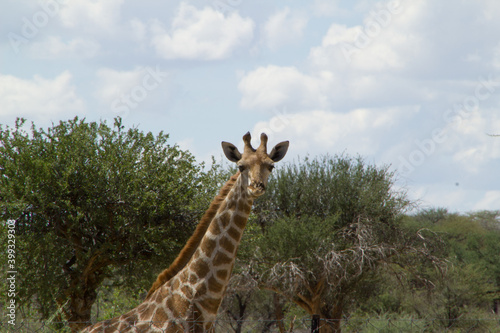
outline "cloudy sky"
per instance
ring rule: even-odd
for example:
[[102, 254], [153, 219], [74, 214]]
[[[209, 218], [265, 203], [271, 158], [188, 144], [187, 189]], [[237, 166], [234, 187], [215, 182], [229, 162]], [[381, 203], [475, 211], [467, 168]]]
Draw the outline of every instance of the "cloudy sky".
[[398, 186], [405, 188], [412, 199], [420, 201], [421, 207], [442, 207], [461, 212], [500, 208], [500, 137], [489, 136], [500, 131], [500, 0], [433, 0], [359, 1], [323, 0], [300, 1], [226, 0], [161, 1], [101, 0], [2, 0], [0, 6], [1, 38], [0, 47], [0, 124], [13, 125], [16, 117], [23, 117], [45, 127], [77, 115], [91, 121], [122, 117], [126, 126], [138, 126], [141, 130], [170, 133], [171, 140], [190, 150], [200, 161], [221, 156], [220, 140], [230, 141], [241, 147], [241, 136], [249, 130], [256, 137], [262, 131], [268, 133], [272, 144], [285, 140], [292, 142], [286, 161], [290, 162], [299, 157], [344, 153], [363, 156], [369, 164], [388, 165], [399, 174]]

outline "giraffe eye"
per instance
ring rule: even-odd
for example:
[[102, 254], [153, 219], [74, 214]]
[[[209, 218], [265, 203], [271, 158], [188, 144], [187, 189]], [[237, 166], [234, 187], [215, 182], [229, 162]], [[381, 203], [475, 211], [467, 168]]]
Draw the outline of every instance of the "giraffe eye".
[[269, 172], [270, 171], [271, 171], [275, 168], [274, 164], [272, 164], [268, 165]]
[[242, 172], [246, 169], [245, 166], [241, 165], [238, 165], [238, 168], [240, 172]]

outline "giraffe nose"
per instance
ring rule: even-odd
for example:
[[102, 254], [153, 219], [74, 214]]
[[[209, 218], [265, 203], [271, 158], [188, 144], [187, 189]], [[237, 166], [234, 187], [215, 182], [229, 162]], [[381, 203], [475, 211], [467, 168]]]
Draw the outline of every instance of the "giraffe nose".
[[264, 183], [262, 182], [253, 182], [251, 186], [257, 190], [261, 191], [265, 191], [266, 187]]

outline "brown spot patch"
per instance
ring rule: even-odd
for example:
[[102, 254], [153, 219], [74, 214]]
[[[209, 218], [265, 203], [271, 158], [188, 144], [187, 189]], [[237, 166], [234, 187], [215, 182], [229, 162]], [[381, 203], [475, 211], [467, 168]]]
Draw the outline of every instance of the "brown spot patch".
[[208, 281], [208, 288], [210, 291], [218, 293], [222, 291], [224, 286], [222, 285], [224, 284], [219, 283], [214, 276], [211, 276]]
[[162, 307], [158, 307], [153, 320], [155, 322], [165, 322], [169, 319], [166, 312], [165, 311]]
[[166, 295], [166, 293], [165, 288], [162, 287], [156, 291], [155, 300], [156, 303], [161, 303], [165, 297]]
[[221, 252], [218, 252], [215, 256], [213, 263], [214, 266], [218, 266], [226, 264], [230, 264], [232, 262], [233, 258], [228, 256], [225, 254]]
[[192, 263], [191, 268], [190, 266], [191, 271], [195, 272], [198, 277], [204, 277], [209, 272], [210, 268], [208, 264], [203, 260], [200, 259]]
[[221, 299], [207, 298], [206, 298], [202, 300], [197, 303], [199, 304], [207, 311], [214, 314], [217, 313], [218, 308], [220, 304]]
[[138, 313], [139, 311], [139, 313], [144, 311], [147, 307], [147, 303], [142, 303], [142, 304], [138, 306], [137, 311]]
[[171, 285], [171, 289], [175, 289], [174, 290], [179, 288], [180, 284], [180, 282], [178, 278], [176, 277], [174, 277]]
[[233, 220], [235, 225], [241, 229], [244, 229], [246, 225], [248, 218], [246, 216], [236, 215], [235, 216]]
[[155, 308], [153, 304], [148, 304], [144, 310], [140, 312], [139, 313], [139, 317], [141, 321], [144, 321], [151, 320]]
[[219, 222], [221, 227], [225, 229], [229, 225], [231, 218], [231, 214], [227, 211], [225, 212], [219, 216]]
[[184, 285], [181, 289], [181, 292], [189, 299], [191, 299], [193, 296], [193, 289], [188, 286]]
[[[179, 282], [185, 282], [187, 281], [189, 277], [189, 273], [187, 269], [186, 268], [182, 270], [178, 275]], [[199, 261], [202, 261], [200, 260], [196, 260], [195, 263]]]
[[213, 220], [210, 225], [208, 229], [213, 235], [219, 235], [221, 232], [220, 228], [216, 220]]
[[218, 270], [216, 274], [219, 279], [226, 280], [228, 278], [229, 274], [229, 272], [228, 271], [224, 269], [225, 270]]
[[238, 202], [238, 210], [248, 215], [249, 215], [251, 210], [252, 206], [245, 201], [244, 202], [243, 200]]
[[208, 238], [206, 238], [200, 245], [200, 247], [206, 255], [207, 257], [211, 257], [214, 249], [216, 248], [216, 241]]
[[129, 313], [124, 315], [122, 320], [128, 324], [128, 325], [133, 326], [134, 326], [137, 321], [138, 321], [138, 317], [137, 313]]
[[196, 274], [192, 273], [190, 273], [188, 282], [191, 284], [193, 284], [197, 282], [198, 280], [198, 276], [197, 278]]
[[232, 227], [227, 231], [227, 232], [229, 236], [230, 236], [235, 240], [238, 242], [239, 242], [241, 236], [241, 232], [236, 229]]
[[189, 305], [189, 301], [181, 297], [180, 295], [175, 294], [173, 295], [167, 299], [167, 305], [168, 309], [170, 309], [175, 317], [178, 318], [185, 315], [188, 309]]
[[233, 199], [234, 200], [231, 200], [227, 201], [227, 204], [225, 208], [228, 210], [234, 210], [236, 207], [237, 201]]
[[231, 253], [234, 253], [235, 247], [232, 240], [227, 237], [226, 237], [219, 239], [219, 244], [222, 248]]
[[[150, 323], [152, 322], [149, 321], [145, 322], [140, 322], [136, 324], [133, 328], [132, 332], [146, 332], [150, 330], [152, 325], [154, 326], [155, 323]], [[129, 330], [125, 331], [122, 332], [129, 332]], [[123, 331], [118, 331], [121, 332]], [[112, 332], [115, 333], [117, 332]]]

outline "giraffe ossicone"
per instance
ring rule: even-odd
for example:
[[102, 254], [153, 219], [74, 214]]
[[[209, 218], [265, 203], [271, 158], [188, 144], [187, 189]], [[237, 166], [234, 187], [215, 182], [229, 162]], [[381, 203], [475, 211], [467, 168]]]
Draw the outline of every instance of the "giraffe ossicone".
[[257, 149], [252, 148], [250, 132], [243, 136], [244, 146], [242, 154], [234, 144], [222, 142], [223, 152], [228, 159], [237, 164], [239, 171], [229, 179], [212, 202], [193, 234], [172, 264], [157, 277], [143, 303], [127, 313], [115, 318], [89, 326], [83, 332], [93, 333], [134, 332], [148, 333], [153, 332], [175, 333], [182, 332], [212, 332], [214, 322], [232, 272], [238, 247], [250, 213], [254, 199], [264, 194], [270, 174], [274, 167], [274, 163], [280, 161], [288, 150], [289, 142], [285, 141], [275, 145], [268, 155], [267, 150], [267, 134], [261, 133], [261, 143]]

